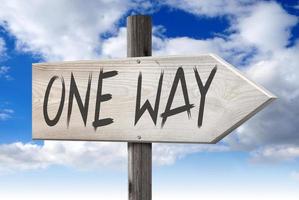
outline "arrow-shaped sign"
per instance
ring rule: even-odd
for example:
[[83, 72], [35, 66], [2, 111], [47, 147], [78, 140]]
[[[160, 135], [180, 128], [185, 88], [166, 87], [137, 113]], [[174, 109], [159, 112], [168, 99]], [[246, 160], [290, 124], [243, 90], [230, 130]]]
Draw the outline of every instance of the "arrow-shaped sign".
[[41, 63], [33, 65], [33, 109], [33, 139], [79, 140], [123, 141], [156, 142], [216, 143], [276, 98], [274, 95], [251, 81], [235, 68], [217, 56], [209, 54], [210, 55], [189, 56], [145, 57], [117, 59], [94, 61], [83, 61], [52, 63]]

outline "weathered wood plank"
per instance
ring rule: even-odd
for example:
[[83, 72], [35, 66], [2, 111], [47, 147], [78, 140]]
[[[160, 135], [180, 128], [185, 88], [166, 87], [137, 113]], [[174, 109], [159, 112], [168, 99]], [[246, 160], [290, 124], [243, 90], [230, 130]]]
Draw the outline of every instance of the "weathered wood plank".
[[[270, 102], [275, 98], [271, 93], [249, 80], [236, 69], [215, 55], [208, 55], [188, 56], [150, 57], [129, 58], [110, 60], [33, 64], [33, 138], [38, 139], [100, 140], [107, 141], [168, 142], [213, 143], [218, 141]], [[161, 129], [162, 118], [161, 114], [165, 109], [176, 72], [179, 67], [183, 67], [190, 103], [195, 105], [191, 110], [191, 119], [185, 112], [169, 117]], [[45, 122], [43, 114], [43, 105], [46, 88], [52, 76], [63, 76], [65, 84], [65, 101], [61, 117], [55, 126], [48, 126]], [[89, 75], [92, 74], [89, 106], [87, 120], [85, 128], [76, 100], [74, 100], [69, 126], [67, 128], [67, 119], [69, 92], [71, 73], [73, 73], [83, 102], [85, 97]], [[164, 74], [156, 126], [147, 110], [141, 117], [134, 127], [137, 88], [138, 76], [142, 71], [141, 106], [148, 99], [154, 107], [161, 70]], [[94, 118], [98, 79], [100, 68], [105, 72], [117, 69], [118, 75], [103, 80], [103, 94], [108, 93], [112, 94], [112, 99], [101, 103], [100, 118], [113, 118], [114, 123], [94, 129], [92, 125]], [[217, 70], [206, 96], [204, 108], [203, 122], [200, 128], [197, 124], [200, 100], [201, 96], [194, 72], [195, 66], [201, 79], [205, 83], [215, 65]], [[53, 119], [57, 112], [61, 97], [61, 83], [60, 79], [53, 83], [49, 98], [48, 107], [49, 116]], [[171, 108], [184, 105], [185, 103], [180, 83], [179, 83]]]

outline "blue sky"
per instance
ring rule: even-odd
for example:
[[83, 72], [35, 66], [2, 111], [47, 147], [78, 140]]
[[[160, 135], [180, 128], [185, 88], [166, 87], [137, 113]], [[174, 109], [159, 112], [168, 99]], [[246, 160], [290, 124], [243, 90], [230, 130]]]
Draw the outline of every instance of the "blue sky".
[[153, 144], [153, 199], [196, 199], [200, 198], [219, 199], [297, 199], [299, 194], [299, 122], [299, 65], [299, 5], [299, 1], [275, 1], [221, 0], [211, 1], [181, 0], [145, 1], [139, 0], [84, 1], [34, 1], [0, 0], [0, 185], [0, 197], [10, 199], [70, 198], [79, 199], [83, 197], [91, 199], [127, 199], [127, 155], [125, 143], [32, 141], [31, 136], [31, 64], [37, 62], [126, 57], [126, 37], [125, 20], [128, 15], [138, 13], [151, 15], [153, 22], [153, 55], [180, 55], [206, 53], [216, 53], [240, 69], [253, 80], [259, 83], [279, 97], [277, 101], [251, 119], [216, 145]]

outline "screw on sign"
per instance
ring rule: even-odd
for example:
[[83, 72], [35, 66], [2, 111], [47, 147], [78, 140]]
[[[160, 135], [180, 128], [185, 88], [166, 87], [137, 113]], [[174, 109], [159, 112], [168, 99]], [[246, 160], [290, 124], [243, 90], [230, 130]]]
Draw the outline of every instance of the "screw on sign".
[[265, 89], [251, 81], [235, 68], [218, 56], [211, 54], [192, 56], [177, 56], [151, 57], [151, 27], [150, 16], [130, 16], [128, 22], [128, 56], [142, 56], [119, 59], [33, 64], [32, 71], [32, 119], [33, 139], [39, 139], [105, 141], [123, 141], [128, 142], [129, 160], [129, 199], [151, 199], [151, 142], [215, 143], [224, 137], [275, 99], [276, 97]]

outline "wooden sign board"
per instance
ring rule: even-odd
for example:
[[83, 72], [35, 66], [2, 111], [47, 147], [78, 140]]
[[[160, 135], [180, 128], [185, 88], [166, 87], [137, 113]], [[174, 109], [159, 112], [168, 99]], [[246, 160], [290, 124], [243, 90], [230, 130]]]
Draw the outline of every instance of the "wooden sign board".
[[215, 143], [228, 134], [252, 116], [275, 98], [272, 94], [249, 80], [236, 69], [217, 56], [211, 54], [195, 56], [139, 57], [107, 60], [33, 64], [32, 85], [33, 96], [32, 121], [33, 139], [76, 140], [117, 141], [202, 143]]

